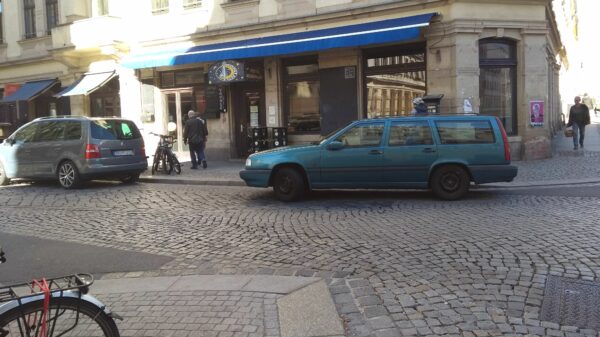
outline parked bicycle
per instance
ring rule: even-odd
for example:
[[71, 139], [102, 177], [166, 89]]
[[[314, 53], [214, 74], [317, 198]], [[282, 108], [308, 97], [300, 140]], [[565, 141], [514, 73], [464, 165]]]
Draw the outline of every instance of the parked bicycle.
[[[93, 282], [93, 277], [89, 274], [77, 274], [57, 278], [36, 280], [29, 283], [16, 284], [0, 287], [0, 337], [11, 337], [15, 336], [26, 337], [84, 336], [120, 337], [114, 318], [121, 319], [97, 299], [87, 293]], [[4, 263], [6, 260], [0, 246], [0, 263]]]
[[153, 175], [160, 170], [170, 175], [173, 170], [178, 174], [182, 173], [181, 172], [181, 165], [172, 149], [173, 147], [174, 141], [172, 136], [150, 133], [153, 135], [160, 137], [158, 145], [154, 155], [154, 157], [151, 171]]

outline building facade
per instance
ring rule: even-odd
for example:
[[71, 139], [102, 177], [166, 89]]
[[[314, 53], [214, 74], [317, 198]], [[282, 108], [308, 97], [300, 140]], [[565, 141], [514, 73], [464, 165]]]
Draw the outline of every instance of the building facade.
[[57, 114], [72, 114], [94, 116], [120, 116], [134, 120], [142, 128], [149, 149], [157, 142], [149, 132], [167, 133], [171, 122], [175, 126], [176, 150], [187, 151], [182, 141], [182, 128], [189, 110], [200, 111], [207, 120], [209, 129], [207, 152], [210, 159], [244, 158], [250, 152], [249, 130], [259, 127], [286, 127], [290, 144], [312, 142], [355, 119], [388, 115], [410, 115], [414, 97], [442, 95], [437, 112], [453, 114], [476, 113], [497, 116], [506, 128], [514, 159], [537, 159], [551, 156], [550, 140], [562, 124], [558, 73], [565, 57], [550, 0], [489, 0], [483, 1], [451, 0], [203, 0], [1, 0], [1, 7], [0, 83], [4, 98], [0, 106], [0, 126], [4, 136], [25, 121], [41, 116]]

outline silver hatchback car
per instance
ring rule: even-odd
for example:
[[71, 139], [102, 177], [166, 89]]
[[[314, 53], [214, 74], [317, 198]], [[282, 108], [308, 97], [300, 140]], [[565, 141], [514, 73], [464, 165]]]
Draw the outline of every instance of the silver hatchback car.
[[147, 169], [147, 160], [143, 139], [139, 130], [132, 121], [119, 118], [96, 118], [69, 116], [62, 117], [42, 117], [22, 126], [0, 144], [0, 185], [6, 185], [14, 178], [33, 179], [57, 179], [61, 186], [68, 189], [80, 186], [82, 182], [96, 178], [118, 178], [125, 182], [134, 182], [138, 180], [140, 173]]

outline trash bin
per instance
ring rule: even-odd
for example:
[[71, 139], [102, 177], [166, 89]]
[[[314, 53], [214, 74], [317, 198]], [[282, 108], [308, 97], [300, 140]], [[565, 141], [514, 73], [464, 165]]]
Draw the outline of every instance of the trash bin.
[[436, 95], [427, 95], [423, 97], [422, 98], [425, 103], [427, 106], [428, 110], [428, 114], [439, 114], [441, 113], [440, 108], [440, 104], [442, 97], [443, 99], [444, 94], [438, 94]]

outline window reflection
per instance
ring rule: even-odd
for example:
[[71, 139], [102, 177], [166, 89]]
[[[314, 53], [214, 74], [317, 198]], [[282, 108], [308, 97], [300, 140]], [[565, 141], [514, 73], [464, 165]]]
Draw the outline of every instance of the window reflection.
[[320, 131], [319, 96], [319, 81], [301, 81], [286, 84], [286, 93], [288, 101], [288, 132], [316, 132]]

